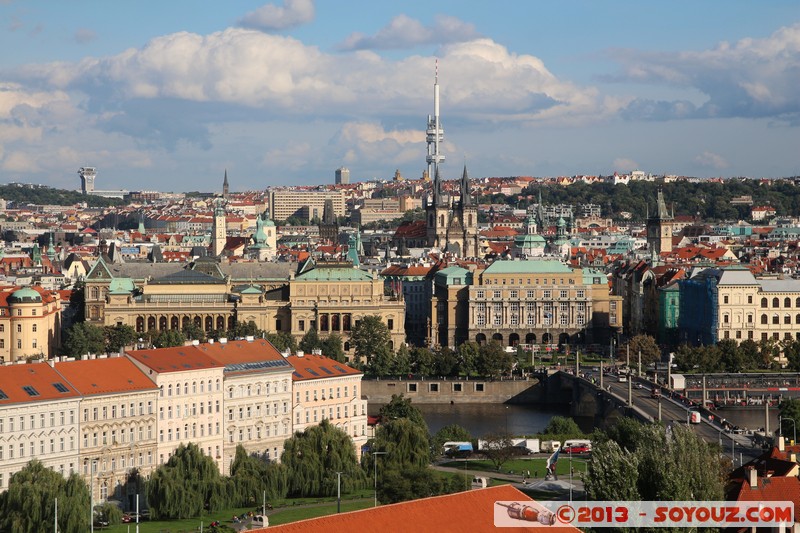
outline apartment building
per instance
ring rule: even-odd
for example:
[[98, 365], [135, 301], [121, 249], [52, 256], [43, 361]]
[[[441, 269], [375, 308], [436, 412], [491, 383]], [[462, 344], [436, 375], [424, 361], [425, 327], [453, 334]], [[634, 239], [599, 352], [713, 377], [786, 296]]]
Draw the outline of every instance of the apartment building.
[[212, 458], [223, 473], [223, 393], [224, 365], [194, 346], [180, 346], [169, 348], [131, 351], [125, 355], [159, 387], [158, 402], [157, 443], [158, 464], [164, 464], [180, 445], [190, 442], [195, 443], [204, 454]]
[[294, 431], [303, 431], [307, 428], [318, 424], [325, 418], [333, 425], [341, 429], [353, 438], [357, 457], [361, 456], [363, 446], [367, 440], [367, 401], [361, 398], [361, 380], [363, 375], [360, 371], [317, 353], [307, 354], [299, 351], [295, 354], [288, 356], [287, 361], [295, 368], [292, 376], [294, 401], [292, 408], [294, 415]]
[[200, 344], [196, 348], [224, 366], [224, 413], [223, 431], [224, 439], [223, 458], [223, 472], [228, 473], [238, 445], [242, 445], [249, 453], [258, 455], [270, 460], [279, 460], [285, 440], [291, 437], [292, 431], [291, 408], [293, 367], [275, 347], [266, 340], [250, 338], [239, 340]]
[[345, 216], [345, 194], [344, 190], [316, 191], [283, 189], [269, 190], [270, 218], [275, 221], [283, 221], [290, 217], [296, 217], [310, 221], [315, 219], [321, 220], [323, 216], [325, 201], [332, 200], [333, 213], [336, 217]]
[[11, 475], [25, 467], [30, 460], [38, 458], [45, 466], [66, 477], [72, 473], [79, 471], [79, 425], [78, 420], [80, 393], [73, 387], [48, 363], [0, 365], [0, 491], [7, 490]]
[[135, 364], [125, 357], [113, 357], [55, 363], [54, 368], [81, 396], [79, 416], [80, 444], [78, 455], [79, 471], [91, 488], [94, 501], [104, 501], [110, 498], [127, 503], [126, 508], [133, 508], [135, 504], [135, 492], [128, 493], [127, 477], [133, 469], [138, 469], [140, 475], [147, 478], [157, 466], [156, 411], [159, 389]]

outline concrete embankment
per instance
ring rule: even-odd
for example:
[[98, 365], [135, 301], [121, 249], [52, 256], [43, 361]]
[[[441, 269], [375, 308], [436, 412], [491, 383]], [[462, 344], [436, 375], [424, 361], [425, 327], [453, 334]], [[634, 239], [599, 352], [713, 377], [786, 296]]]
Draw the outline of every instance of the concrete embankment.
[[415, 402], [428, 404], [435, 403], [513, 403], [528, 404], [541, 402], [543, 394], [537, 378], [509, 380], [449, 379], [431, 379], [427, 378], [411, 379], [398, 379], [362, 380], [362, 393], [370, 404], [388, 403], [394, 394], [401, 394]]

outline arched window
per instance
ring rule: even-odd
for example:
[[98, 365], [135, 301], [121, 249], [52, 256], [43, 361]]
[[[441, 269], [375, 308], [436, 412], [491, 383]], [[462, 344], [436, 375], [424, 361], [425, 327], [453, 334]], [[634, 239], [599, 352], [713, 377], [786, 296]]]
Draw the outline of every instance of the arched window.
[[773, 314], [772, 321], [773, 324], [778, 324], [780, 323], [778, 314]]
[[784, 324], [791, 324], [791, 318], [790, 314], [786, 313], [784, 316]]
[[762, 314], [761, 317], [761, 324], [768, 324], [768, 318], [766, 314]]
[[216, 321], [217, 323], [217, 329], [221, 331], [225, 329], [225, 317], [221, 316], [218, 316]]
[[156, 326], [156, 321], [155, 317], [148, 317], [147, 322], [147, 326], [148, 330], [155, 330]]
[[761, 307], [763, 308], [767, 308], [768, 306], [768, 302], [767, 298], [762, 298], [761, 301]]
[[774, 297], [772, 301], [772, 307], [775, 308], [779, 307], [779, 299], [776, 297]]
[[167, 328], [167, 318], [165, 317], [160, 317], [159, 320], [159, 330], [166, 330]]
[[178, 317], [173, 316], [170, 320], [170, 329], [175, 330], [179, 329], [179, 321]]
[[791, 299], [788, 297], [787, 296], [784, 300], [784, 307], [788, 308], [791, 307]]
[[796, 324], [800, 324], [800, 314], [797, 314], [795, 318], [795, 322]]
[[136, 322], [136, 331], [139, 332], [144, 332], [144, 318], [142, 317], [137, 317]]

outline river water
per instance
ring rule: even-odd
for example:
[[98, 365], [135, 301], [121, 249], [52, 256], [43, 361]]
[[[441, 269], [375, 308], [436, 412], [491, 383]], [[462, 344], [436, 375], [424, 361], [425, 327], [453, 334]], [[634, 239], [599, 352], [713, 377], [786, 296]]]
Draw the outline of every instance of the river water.
[[[543, 430], [554, 415], [568, 416], [569, 411], [567, 406], [563, 409], [555, 409], [530, 405], [514, 405], [482, 403], [433, 404], [416, 403], [412, 404], [421, 411], [432, 435], [445, 426], [451, 424], [457, 424], [468, 430], [473, 437], [477, 438], [492, 433], [507, 431], [515, 436], [531, 436]], [[369, 414], [378, 414], [381, 405], [375, 404], [369, 404]]]

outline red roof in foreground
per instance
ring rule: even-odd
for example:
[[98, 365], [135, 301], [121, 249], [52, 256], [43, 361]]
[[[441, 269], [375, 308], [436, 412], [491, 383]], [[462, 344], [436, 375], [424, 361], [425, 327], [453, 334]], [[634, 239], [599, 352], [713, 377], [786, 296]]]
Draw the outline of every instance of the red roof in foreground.
[[149, 378], [129, 359], [122, 357], [112, 357], [114, 358], [94, 359], [55, 363], [55, 369], [73, 386], [83, 395], [106, 394], [148, 390], [153, 390], [158, 388], [154, 382]]
[[0, 366], [0, 407], [10, 404], [54, 400], [69, 398], [76, 398], [80, 395], [70, 384], [47, 363], [32, 363]]
[[[513, 532], [550, 531], [554, 528], [527, 522], [520, 522], [521, 526], [498, 529], [494, 527], [494, 510], [496, 501], [518, 501], [534, 507], [538, 505], [526, 495], [510, 485], [499, 486], [416, 500], [300, 521], [282, 525], [272, 526], [267, 529], [253, 530], [261, 533], [282, 532], [343, 532], [350, 531], [362, 533], [372, 532], [383, 533], [409, 532], [418, 533], [477, 532], [490, 531]], [[579, 531], [575, 528], [561, 528], [557, 531]]]
[[337, 377], [348, 375], [361, 375], [361, 372], [345, 364], [322, 355], [310, 354], [304, 354], [301, 358], [296, 355], [291, 355], [285, 359], [293, 366], [295, 370], [292, 377], [293, 381], [303, 381], [313, 379], [317, 379]]

